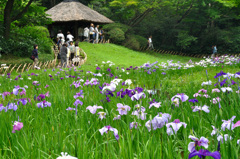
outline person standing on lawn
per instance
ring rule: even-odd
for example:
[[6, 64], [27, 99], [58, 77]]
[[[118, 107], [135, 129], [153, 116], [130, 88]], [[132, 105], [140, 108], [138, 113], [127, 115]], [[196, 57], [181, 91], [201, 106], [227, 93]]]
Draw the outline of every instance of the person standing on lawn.
[[149, 36], [148, 43], [149, 47], [147, 48], [151, 49], [154, 49], [152, 40], [152, 36]]
[[212, 58], [214, 58], [215, 57], [217, 53], [217, 49], [216, 45], [213, 45], [212, 47], [213, 51], [212, 54]]
[[34, 46], [34, 50], [32, 52], [32, 56], [34, 56], [34, 68], [37, 68], [38, 60], [39, 62], [38, 57], [38, 45], [35, 44]]

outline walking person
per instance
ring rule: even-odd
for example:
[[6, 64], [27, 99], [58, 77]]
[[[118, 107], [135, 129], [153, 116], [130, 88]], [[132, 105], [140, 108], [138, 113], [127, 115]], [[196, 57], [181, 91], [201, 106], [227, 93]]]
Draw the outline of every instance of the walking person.
[[99, 36], [100, 34], [100, 43], [103, 43], [104, 37], [104, 31], [101, 27], [100, 31]]
[[94, 29], [94, 24], [92, 22], [89, 29], [90, 35], [90, 42], [93, 43], [94, 41], [95, 30]]
[[98, 24], [95, 28], [95, 43], [97, 44], [99, 40], [99, 29], [98, 31], [99, 26]]
[[213, 45], [212, 47], [213, 51], [212, 52], [212, 56], [210, 57], [214, 58], [215, 57], [217, 53], [217, 49], [216, 45]]
[[70, 41], [69, 50], [70, 48], [70, 60], [71, 62], [74, 57], [76, 51], [75, 50], [75, 46], [74, 46], [72, 41]]
[[32, 52], [32, 56], [34, 56], [34, 68], [38, 68], [37, 65], [39, 61], [38, 58], [38, 45], [35, 44], [34, 46], [34, 50]]
[[65, 42], [65, 38], [61, 30], [59, 30], [57, 36], [57, 43], [59, 40], [61, 36], [62, 38]]
[[148, 47], [149, 45], [148, 49], [154, 49], [152, 40], [152, 36], [149, 36], [148, 43]]
[[66, 67], [67, 63], [67, 45], [68, 44], [64, 43], [61, 48], [60, 51], [61, 61], [61, 65], [62, 67]]
[[89, 39], [89, 29], [90, 28], [86, 27], [84, 29], [84, 41], [88, 41]]
[[67, 38], [70, 42], [73, 41], [74, 37], [68, 30], [67, 34]]

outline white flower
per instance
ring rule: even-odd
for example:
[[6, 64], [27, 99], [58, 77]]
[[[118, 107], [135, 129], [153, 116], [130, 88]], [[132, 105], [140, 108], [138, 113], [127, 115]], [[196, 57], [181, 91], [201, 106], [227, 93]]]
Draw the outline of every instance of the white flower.
[[125, 84], [129, 85], [133, 84], [132, 83], [131, 79], [127, 79], [125, 82]]
[[206, 82], [204, 82], [200, 85], [202, 86], [207, 85], [212, 85], [212, 81], [210, 80]]
[[225, 94], [226, 91], [231, 92], [233, 92], [232, 88], [228, 87], [223, 87], [221, 88], [222, 92], [224, 92]]
[[62, 156], [57, 157], [56, 159], [78, 159], [78, 158], [68, 155], [68, 153], [64, 152], [66, 153], [62, 152], [61, 153]]
[[32, 80], [30, 79], [32, 78], [28, 77], [29, 80]]

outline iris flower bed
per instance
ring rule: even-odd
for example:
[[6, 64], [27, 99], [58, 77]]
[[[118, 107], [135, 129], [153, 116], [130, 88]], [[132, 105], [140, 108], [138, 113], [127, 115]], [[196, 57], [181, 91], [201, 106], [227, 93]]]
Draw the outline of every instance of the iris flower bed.
[[0, 144], [0, 158], [56, 158], [60, 159], [81, 158], [175, 158], [183, 159], [188, 158], [239, 158], [240, 138], [240, 111], [239, 107], [240, 99], [240, 57], [223, 56], [218, 58], [211, 59], [207, 58], [197, 63], [190, 61], [184, 64], [179, 62], [168, 61], [167, 63], [146, 63], [141, 66], [130, 66], [126, 68], [119, 68], [109, 61], [97, 64], [95, 70], [83, 70], [79, 67], [60, 68], [49, 70], [27, 71], [21, 74], [10, 74], [2, 75], [0, 82], [0, 126], [1, 139]]

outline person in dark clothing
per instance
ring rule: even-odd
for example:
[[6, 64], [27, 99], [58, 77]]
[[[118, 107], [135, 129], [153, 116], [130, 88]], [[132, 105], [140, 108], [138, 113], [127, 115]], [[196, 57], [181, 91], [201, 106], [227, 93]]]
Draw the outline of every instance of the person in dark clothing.
[[34, 47], [34, 51], [33, 49], [32, 54], [35, 58], [34, 59], [34, 68], [36, 68], [39, 60], [38, 59], [38, 45], [35, 44]]
[[66, 67], [67, 61], [67, 45], [68, 44], [64, 43], [60, 50], [61, 62], [62, 67]]

